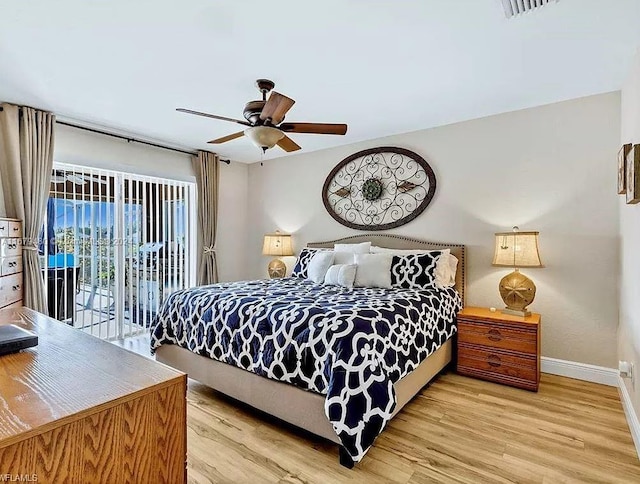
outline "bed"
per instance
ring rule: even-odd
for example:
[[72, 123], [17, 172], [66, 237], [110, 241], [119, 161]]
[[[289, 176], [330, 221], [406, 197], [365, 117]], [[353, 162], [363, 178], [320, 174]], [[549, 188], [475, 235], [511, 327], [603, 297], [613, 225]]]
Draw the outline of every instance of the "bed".
[[340, 462], [349, 468], [360, 460], [391, 418], [452, 361], [453, 338], [456, 333], [456, 316], [465, 299], [465, 248], [461, 245], [421, 241], [400, 236], [373, 234], [307, 244], [310, 249], [332, 248], [335, 243], [353, 244], [368, 241], [377, 246], [393, 249], [449, 249], [459, 260], [454, 287], [426, 290], [357, 288], [346, 290], [295, 278], [220, 284], [178, 291], [166, 299], [152, 328], [152, 348], [158, 360], [187, 373], [190, 377], [240, 401], [340, 445]]

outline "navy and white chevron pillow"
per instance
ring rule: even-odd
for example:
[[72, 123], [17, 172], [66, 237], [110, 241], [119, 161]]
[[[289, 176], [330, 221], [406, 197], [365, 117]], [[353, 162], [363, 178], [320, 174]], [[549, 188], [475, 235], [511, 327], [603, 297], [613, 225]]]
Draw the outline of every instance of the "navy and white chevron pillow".
[[432, 288], [436, 286], [436, 268], [438, 260], [442, 253], [441, 251], [430, 251], [426, 253], [399, 256], [397, 255], [393, 256], [391, 267], [391, 283], [393, 288], [414, 289]]

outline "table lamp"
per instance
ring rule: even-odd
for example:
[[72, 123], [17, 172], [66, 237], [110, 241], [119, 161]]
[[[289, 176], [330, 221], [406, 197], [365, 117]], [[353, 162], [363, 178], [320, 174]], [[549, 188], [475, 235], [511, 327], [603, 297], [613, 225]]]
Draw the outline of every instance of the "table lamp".
[[271, 279], [284, 277], [286, 273], [286, 265], [278, 257], [289, 256], [294, 255], [291, 243], [291, 235], [287, 234], [282, 234], [278, 231], [273, 234], [266, 234], [264, 237], [263, 247], [262, 251], [263, 255], [276, 256], [268, 265], [268, 274]]
[[532, 314], [526, 308], [533, 302], [536, 292], [536, 287], [532, 280], [518, 270], [522, 267], [543, 267], [540, 258], [538, 247], [538, 232], [520, 232], [518, 227], [514, 227], [512, 232], [495, 233], [495, 246], [493, 266], [513, 267], [514, 271], [502, 278], [499, 284], [500, 294], [506, 306], [503, 313], [525, 316]]

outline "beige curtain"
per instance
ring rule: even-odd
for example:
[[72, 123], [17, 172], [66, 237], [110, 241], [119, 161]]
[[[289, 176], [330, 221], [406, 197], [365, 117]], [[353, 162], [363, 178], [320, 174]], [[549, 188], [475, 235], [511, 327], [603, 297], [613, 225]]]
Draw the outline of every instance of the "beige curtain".
[[193, 166], [196, 177], [198, 196], [198, 272], [197, 277], [199, 286], [218, 282], [218, 272], [216, 254], [216, 240], [218, 205], [219, 178], [220, 166], [219, 157], [214, 153], [199, 151], [197, 157], [193, 157]]
[[36, 110], [32, 108], [3, 104], [0, 113], [0, 177], [2, 181], [5, 210], [8, 217], [22, 219], [24, 228], [23, 255], [24, 305], [37, 311], [47, 313], [47, 305], [38, 253], [38, 238], [43, 222], [49, 191], [53, 162], [55, 116], [50, 113]]

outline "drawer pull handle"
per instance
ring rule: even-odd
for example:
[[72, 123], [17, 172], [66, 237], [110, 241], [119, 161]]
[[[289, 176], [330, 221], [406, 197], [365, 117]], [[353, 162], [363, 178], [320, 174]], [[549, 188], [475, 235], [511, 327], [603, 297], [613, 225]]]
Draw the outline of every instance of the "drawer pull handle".
[[17, 227], [13, 227], [13, 231], [19, 231], [19, 228]]
[[12, 287], [13, 291], [18, 291], [20, 289], [20, 285], [15, 285]]
[[5, 226], [0, 226], [0, 231], [4, 231], [5, 230]]
[[16, 262], [9, 262], [8, 264], [8, 268], [9, 267], [11, 268], [16, 266]]
[[501, 366], [501, 360], [499, 356], [493, 354], [488, 356], [487, 360], [489, 365], [492, 367], [496, 368]]
[[488, 332], [488, 339], [492, 341], [500, 341], [502, 340], [502, 336], [499, 330], [495, 329], [490, 329]]

